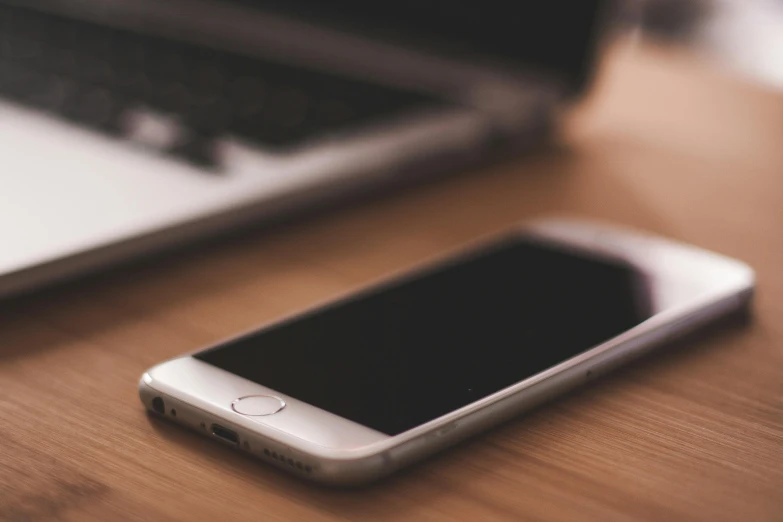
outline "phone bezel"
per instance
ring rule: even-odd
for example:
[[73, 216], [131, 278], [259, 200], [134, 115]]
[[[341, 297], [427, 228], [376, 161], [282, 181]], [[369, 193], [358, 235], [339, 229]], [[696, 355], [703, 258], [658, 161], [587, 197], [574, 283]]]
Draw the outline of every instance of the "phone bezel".
[[[560, 393], [676, 335], [739, 307], [748, 301], [754, 285], [754, 272], [743, 263], [706, 251], [644, 234], [581, 221], [561, 220], [541, 221], [510, 231], [579, 251], [585, 255], [624, 260], [640, 268], [647, 276], [647, 284], [656, 308], [663, 309], [641, 324], [602, 344], [500, 391], [396, 436], [386, 435], [188, 356], [181, 357], [158, 365], [144, 374], [140, 383], [141, 400], [152, 410], [151, 400], [157, 395], [181, 408], [176, 421], [196, 429], [218, 422], [238, 432], [241, 447], [260, 456], [274, 456], [280, 467], [301, 471], [294, 463], [305, 462], [309, 477], [327, 482], [342, 483], [363, 482], [390, 472], [409, 462], [497, 423], [510, 416]], [[230, 343], [247, 335], [303, 316], [437, 268], [463, 254], [484, 248], [507, 236], [507, 232], [475, 241], [457, 251], [426, 262], [338, 299], [333, 299], [215, 345]], [[266, 417], [247, 417], [232, 410], [231, 403], [239, 397], [256, 394], [280, 396], [288, 405], [280, 413]]]

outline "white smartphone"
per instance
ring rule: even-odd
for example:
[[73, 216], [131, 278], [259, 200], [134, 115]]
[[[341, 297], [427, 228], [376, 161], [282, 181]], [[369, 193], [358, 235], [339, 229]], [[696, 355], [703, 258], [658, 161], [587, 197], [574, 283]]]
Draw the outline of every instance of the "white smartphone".
[[144, 373], [139, 386], [142, 403], [151, 411], [302, 477], [330, 484], [358, 484], [377, 479], [566, 391], [666, 341], [748, 305], [754, 286], [754, 273], [747, 265], [709, 252], [641, 234], [578, 221], [550, 220], [531, 224], [367, 288], [226, 341], [202, 351], [163, 363]]

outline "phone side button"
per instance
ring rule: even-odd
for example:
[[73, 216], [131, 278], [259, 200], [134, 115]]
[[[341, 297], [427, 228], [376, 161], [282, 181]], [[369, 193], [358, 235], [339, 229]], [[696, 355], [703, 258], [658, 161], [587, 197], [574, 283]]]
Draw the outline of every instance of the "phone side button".
[[437, 430], [436, 434], [439, 438], [446, 435], [454, 430], [458, 427], [458, 423], [454, 422], [438, 430]]

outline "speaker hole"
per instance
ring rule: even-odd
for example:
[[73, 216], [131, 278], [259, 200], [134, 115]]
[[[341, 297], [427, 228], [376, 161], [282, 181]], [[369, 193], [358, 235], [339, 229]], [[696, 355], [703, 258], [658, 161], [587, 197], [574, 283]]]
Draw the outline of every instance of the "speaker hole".
[[172, 408], [170, 412], [171, 416], [176, 417], [177, 415], [177, 414], [176, 410]]
[[268, 448], [264, 448], [263, 452], [266, 457], [280, 462], [288, 465], [303, 472], [312, 473], [313, 469], [312, 466], [307, 465], [301, 462], [302, 461], [297, 461], [291, 458], [288, 458], [281, 454], [278, 454]]

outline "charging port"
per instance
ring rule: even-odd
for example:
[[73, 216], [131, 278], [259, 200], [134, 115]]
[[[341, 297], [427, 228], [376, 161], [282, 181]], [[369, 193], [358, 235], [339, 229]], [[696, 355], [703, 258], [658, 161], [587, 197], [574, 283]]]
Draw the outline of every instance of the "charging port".
[[239, 442], [239, 438], [237, 433], [229, 429], [223, 427], [217, 424], [211, 424], [211, 431], [213, 435], [221, 439], [225, 442], [234, 445], [238, 445]]

